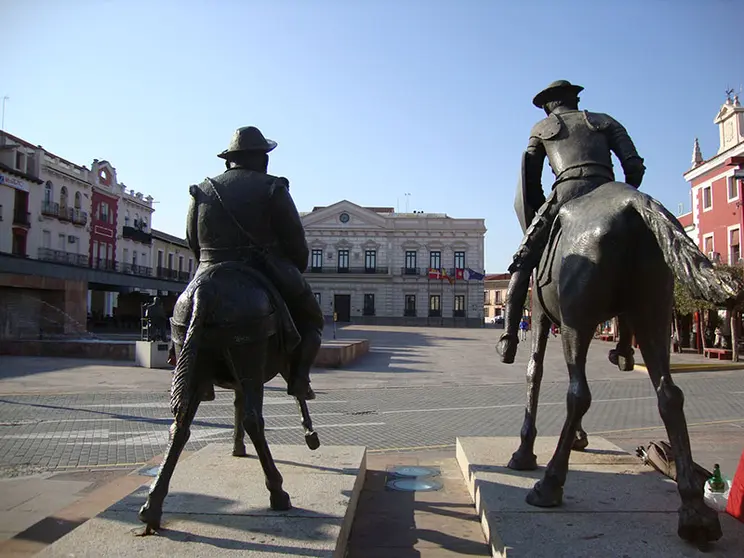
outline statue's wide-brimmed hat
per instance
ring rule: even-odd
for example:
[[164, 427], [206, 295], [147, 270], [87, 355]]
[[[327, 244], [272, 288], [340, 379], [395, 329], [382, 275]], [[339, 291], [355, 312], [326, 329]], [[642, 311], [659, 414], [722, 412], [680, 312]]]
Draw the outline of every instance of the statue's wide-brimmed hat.
[[228, 148], [217, 156], [226, 160], [230, 154], [238, 152], [258, 152], [267, 153], [273, 150], [277, 146], [276, 142], [265, 138], [261, 131], [257, 128], [252, 126], [238, 128], [233, 135], [229, 144]]
[[534, 97], [533, 103], [536, 107], [541, 108], [548, 102], [555, 100], [555, 98], [558, 94], [566, 92], [572, 92], [576, 95], [584, 89], [582, 86], [572, 84], [566, 80], [556, 80]]

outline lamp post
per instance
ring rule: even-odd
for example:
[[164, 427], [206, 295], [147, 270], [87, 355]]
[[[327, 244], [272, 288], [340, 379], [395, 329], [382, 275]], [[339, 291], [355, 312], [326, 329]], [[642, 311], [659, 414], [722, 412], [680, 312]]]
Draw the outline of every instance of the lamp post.
[[0, 125], [0, 130], [4, 130], [5, 109], [6, 101], [10, 99], [9, 96], [3, 96], [2, 101], [2, 119]]

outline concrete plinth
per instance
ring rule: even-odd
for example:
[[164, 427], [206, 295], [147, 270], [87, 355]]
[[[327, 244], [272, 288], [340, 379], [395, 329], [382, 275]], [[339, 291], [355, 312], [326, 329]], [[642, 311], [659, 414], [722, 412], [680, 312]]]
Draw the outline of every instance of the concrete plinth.
[[135, 365], [149, 369], [157, 368], [161, 369], [173, 367], [167, 363], [169, 343], [164, 341], [135, 341]]
[[[558, 441], [557, 437], [537, 438], [535, 450], [540, 470], [528, 472], [513, 471], [505, 466], [520, 443], [518, 437], [457, 438], [456, 457], [479, 515], [484, 532], [494, 557], [565, 558], [593, 558], [597, 556], [675, 558], [683, 557], [700, 558], [699, 550], [681, 540], [677, 534], [679, 499], [676, 484], [605, 439], [590, 436], [590, 446], [587, 452], [572, 452], [570, 469], [564, 490], [564, 504], [558, 508], [535, 508], [525, 502], [526, 494], [544, 474], [544, 467], [552, 456]], [[724, 537], [712, 546], [714, 556], [739, 557], [744, 546], [744, 526], [725, 514], [720, 514]]]
[[365, 339], [343, 339], [341, 340], [331, 340], [323, 342], [313, 365], [320, 368], [339, 368], [352, 362], [369, 351], [369, 340]]
[[172, 480], [169, 494], [165, 501], [162, 528], [156, 536], [136, 537], [132, 531], [142, 528], [136, 513], [145, 501], [148, 488], [143, 487], [49, 546], [37, 557], [82, 557], [115, 556], [119, 558], [150, 556], [209, 557], [235, 556], [272, 557], [306, 556], [336, 558], [344, 557], [349, 533], [366, 469], [366, 448], [354, 446], [323, 446], [313, 453], [304, 446], [273, 446], [272, 452], [294, 507], [285, 513], [269, 510], [269, 496], [259, 462], [256, 457], [236, 458], [231, 456], [232, 444], [211, 444], [179, 464]]

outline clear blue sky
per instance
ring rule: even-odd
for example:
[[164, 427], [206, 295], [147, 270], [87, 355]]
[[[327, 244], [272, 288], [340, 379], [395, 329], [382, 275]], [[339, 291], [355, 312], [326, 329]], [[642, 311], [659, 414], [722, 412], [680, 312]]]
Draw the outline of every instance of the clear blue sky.
[[217, 157], [237, 126], [255, 125], [280, 144], [271, 157], [270, 172], [288, 177], [297, 206], [301, 211], [347, 199], [358, 204], [406, 208], [404, 193], [411, 193], [409, 208], [486, 219], [486, 270], [504, 272], [522, 236], [512, 206], [518, 166], [531, 127], [543, 114], [531, 105], [532, 96], [555, 78], [583, 84], [582, 108], [610, 113], [628, 127], [648, 168], [642, 188], [676, 212], [681, 201], [689, 208], [689, 189], [681, 174], [689, 168], [694, 136], [699, 136], [705, 158], [714, 154], [719, 142], [713, 119], [725, 99], [724, 90], [744, 82], [740, 4], [734, 0], [554, 1], [440, 0], [244, 0], [203, 2], [152, 0], [0, 0], [4, 34], [0, 95], [8, 95], [5, 129], [72, 161], [89, 166], [94, 158], [110, 160], [125, 185], [158, 199], [153, 226], [183, 236], [188, 186], [224, 169]]

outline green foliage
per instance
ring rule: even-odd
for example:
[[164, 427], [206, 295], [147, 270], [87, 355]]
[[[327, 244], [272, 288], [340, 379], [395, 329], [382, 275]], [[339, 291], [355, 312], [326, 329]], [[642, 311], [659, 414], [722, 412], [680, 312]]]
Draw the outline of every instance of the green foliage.
[[[705, 300], [697, 299], [693, 298], [689, 291], [675, 279], [674, 292], [675, 310], [680, 315], [687, 315], [699, 310], [711, 310], [716, 308], [716, 305]], [[719, 264], [715, 268], [722, 281], [737, 284], [740, 294], [736, 308], [740, 310], [744, 307], [744, 267]]]

